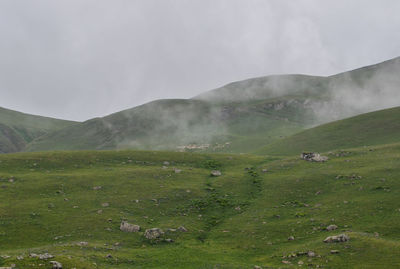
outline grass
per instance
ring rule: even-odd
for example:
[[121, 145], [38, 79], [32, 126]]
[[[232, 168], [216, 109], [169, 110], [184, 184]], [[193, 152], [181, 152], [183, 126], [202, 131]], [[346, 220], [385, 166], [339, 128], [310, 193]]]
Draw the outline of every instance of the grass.
[[326, 124], [300, 132], [287, 138], [279, 140], [256, 151], [259, 154], [266, 154], [291, 155], [303, 151], [326, 151], [344, 148], [394, 143], [399, 141], [400, 133], [400, 107], [387, 109], [364, 114], [350, 118]]
[[[283, 158], [247, 155], [179, 153], [142, 151], [101, 151], [26, 153], [0, 155], [0, 254], [11, 256], [0, 260], [0, 265], [6, 266], [14, 263], [19, 268], [50, 268], [47, 261], [27, 257], [29, 253], [49, 252], [67, 268], [252, 268], [257, 265], [267, 268], [294, 268], [301, 261], [310, 268], [373, 268], [399, 268], [400, 230], [398, 225], [400, 218], [398, 199], [400, 187], [400, 143], [382, 146], [350, 149], [344, 152], [332, 152], [327, 163], [310, 163], [294, 157]], [[144, 229], [156, 227], [165, 229], [185, 226], [189, 232], [174, 232], [167, 235], [174, 243], [147, 241], [143, 235]], [[140, 225], [143, 230], [138, 233], [124, 233], [118, 229], [122, 219]], [[351, 238], [348, 243], [326, 244], [321, 241], [326, 237], [346, 232]], [[338, 230], [330, 232], [323, 230], [329, 223], [338, 225]], [[221, 169], [222, 177], [210, 177], [210, 170]], [[313, 250], [318, 256], [310, 258], [301, 254]], [[88, 246], [76, 245], [82, 241], [88, 241]], [[332, 249], [339, 250], [339, 254], [329, 254]], [[166, 168], [162, 168], [166, 160], [171, 164]], [[294, 236], [295, 240], [288, 242], [288, 236]], [[19, 255], [24, 255], [24, 260], [15, 259]], [[102, 186], [100, 190], [93, 190], [94, 186]], [[175, 174], [175, 168], [183, 171]], [[287, 261], [292, 264], [286, 265], [281, 261]], [[102, 203], [110, 203], [106, 208]]]

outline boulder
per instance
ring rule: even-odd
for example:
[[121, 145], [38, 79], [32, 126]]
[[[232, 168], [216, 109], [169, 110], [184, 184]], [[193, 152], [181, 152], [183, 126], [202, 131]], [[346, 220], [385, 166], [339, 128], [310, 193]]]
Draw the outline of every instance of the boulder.
[[54, 261], [50, 261], [51, 266], [52, 264], [52, 269], [62, 269], [62, 264], [60, 262]]
[[345, 242], [350, 240], [350, 237], [345, 234], [339, 234], [341, 235], [333, 236], [329, 236], [322, 242], [328, 243]]
[[316, 256], [315, 252], [311, 251], [308, 251], [307, 254], [308, 257], [315, 257]]
[[147, 239], [152, 240], [160, 238], [164, 233], [162, 229], [158, 228], [154, 228], [150, 229], [147, 229], [144, 234], [144, 235]]
[[318, 153], [310, 152], [303, 152], [301, 155], [301, 159], [308, 161], [315, 162], [324, 162], [328, 160], [328, 157], [324, 156], [322, 156]]
[[124, 232], [139, 232], [141, 228], [139, 225], [131, 224], [125, 221], [122, 221], [120, 225], [120, 230]]
[[54, 256], [48, 253], [43, 253], [45, 254], [40, 254], [38, 255], [39, 259], [43, 260], [48, 259], [54, 258]]
[[217, 177], [222, 175], [221, 171], [217, 170], [212, 170], [211, 172], [211, 176]]
[[326, 227], [327, 232], [328, 231], [332, 231], [337, 229], [338, 227], [339, 226], [333, 224]]
[[180, 226], [180, 228], [179, 226], [177, 230], [181, 232], [187, 232], [188, 231], [184, 226]]

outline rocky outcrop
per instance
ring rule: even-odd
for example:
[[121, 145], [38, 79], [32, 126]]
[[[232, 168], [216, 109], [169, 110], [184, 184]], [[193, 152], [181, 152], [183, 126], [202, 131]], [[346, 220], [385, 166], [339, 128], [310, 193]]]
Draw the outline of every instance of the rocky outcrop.
[[334, 236], [330, 236], [326, 238], [323, 242], [328, 243], [329, 243], [346, 242], [350, 240], [350, 237], [345, 234], [339, 234], [341, 235]]

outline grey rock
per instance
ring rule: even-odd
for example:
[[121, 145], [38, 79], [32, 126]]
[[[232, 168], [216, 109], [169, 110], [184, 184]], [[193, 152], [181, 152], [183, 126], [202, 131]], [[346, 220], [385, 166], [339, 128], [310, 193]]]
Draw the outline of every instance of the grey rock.
[[333, 224], [326, 227], [327, 232], [328, 231], [332, 231], [337, 229], [338, 227], [339, 226]]
[[308, 257], [315, 257], [316, 256], [315, 252], [311, 251], [308, 251], [307, 254]]
[[350, 239], [350, 237], [345, 234], [339, 234], [341, 235], [334, 236], [330, 236], [326, 238], [323, 242], [327, 243], [344, 242], [349, 241]]
[[300, 157], [304, 160], [314, 162], [324, 162], [328, 160], [328, 157], [324, 156], [322, 156], [318, 153], [310, 152], [303, 152]]
[[43, 253], [45, 254], [40, 254], [38, 255], [39, 259], [43, 260], [48, 259], [54, 258], [54, 256], [48, 253]]
[[144, 235], [147, 239], [152, 240], [160, 238], [164, 233], [162, 229], [158, 228], [154, 228], [150, 229], [147, 229], [144, 234]]
[[122, 221], [120, 225], [120, 230], [124, 232], [139, 232], [141, 228], [140, 226], [135, 224], [131, 224], [125, 221]]
[[62, 269], [62, 264], [60, 262], [54, 261], [50, 261], [51, 266], [52, 264], [52, 269]]
[[211, 176], [217, 177], [222, 175], [221, 171], [217, 170], [212, 170], [211, 172]]
[[188, 231], [184, 226], [180, 226], [180, 228], [179, 226], [177, 230], [181, 232], [187, 232]]

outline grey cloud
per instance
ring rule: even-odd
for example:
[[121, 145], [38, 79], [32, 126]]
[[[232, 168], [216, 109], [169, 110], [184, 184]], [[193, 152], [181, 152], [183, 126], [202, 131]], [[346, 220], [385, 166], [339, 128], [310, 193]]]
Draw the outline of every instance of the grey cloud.
[[31, 113], [78, 120], [104, 115], [160, 98], [187, 98], [229, 82], [247, 78], [272, 74], [297, 73], [328, 75], [395, 57], [400, 55], [400, 18], [397, 13], [400, 8], [400, 2], [394, 0], [372, 1], [329, 1], [307, 0], [292, 1], [232, 0], [112, 0], [47, 0], [27, 1], [5, 0], [0, 2], [0, 106]]

